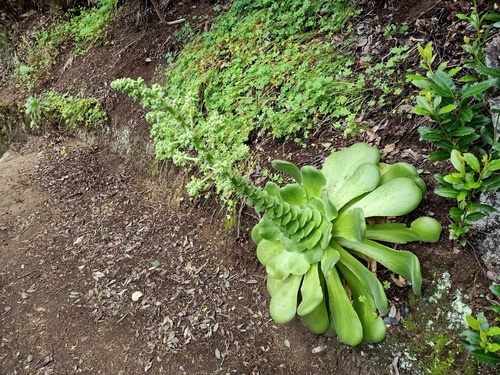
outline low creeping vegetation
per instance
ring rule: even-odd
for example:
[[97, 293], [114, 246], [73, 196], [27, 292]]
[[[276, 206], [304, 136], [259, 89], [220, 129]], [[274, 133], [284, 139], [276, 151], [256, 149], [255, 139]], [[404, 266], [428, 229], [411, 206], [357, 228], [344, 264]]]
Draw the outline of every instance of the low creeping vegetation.
[[73, 96], [66, 94], [61, 94], [54, 91], [49, 91], [37, 96], [33, 95], [28, 98], [25, 104], [25, 112], [29, 120], [29, 125], [30, 129], [36, 131], [45, 123], [56, 127], [61, 130], [66, 130], [79, 127], [94, 127], [103, 126], [107, 119], [106, 112], [100, 108], [100, 103], [97, 99], [85, 97], [81, 95]]
[[336, 1], [316, 0], [308, 1], [288, 0], [284, 2], [236, 0], [228, 12], [220, 17], [210, 30], [189, 43], [172, 62], [165, 76], [166, 86], [154, 85], [150, 88], [141, 80], [119, 79], [111, 86], [139, 100], [144, 108], [148, 109], [147, 120], [153, 124], [151, 134], [154, 140], [157, 159], [171, 159], [175, 164], [189, 168], [196, 167], [201, 173], [193, 177], [187, 187], [190, 194], [196, 196], [212, 190], [214, 186], [228, 208], [235, 203], [231, 200], [232, 186], [223, 179], [213, 179], [212, 167], [202, 158], [192, 154], [190, 139], [174, 117], [161, 108], [162, 98], [168, 97], [173, 106], [188, 116], [191, 130], [199, 132], [215, 152], [214, 157], [245, 172], [252, 142], [260, 142], [264, 137], [292, 139], [304, 145], [310, 134], [327, 122], [347, 135], [357, 133], [363, 129], [354, 119], [369, 106], [379, 108], [390, 103], [391, 98], [400, 94], [393, 77], [406, 57], [407, 47], [393, 48], [385, 62], [364, 61], [369, 67], [359, 74], [355, 73], [355, 62], [349, 51], [353, 42], [343, 31], [349, 28], [348, 21], [355, 12], [351, 1]]
[[[459, 18], [470, 22], [477, 34], [475, 38], [464, 37], [465, 43], [462, 47], [471, 56], [463, 60], [463, 65], [447, 69], [447, 62], [441, 62], [435, 71], [433, 65], [435, 58], [430, 41], [425, 47], [418, 46], [422, 59], [420, 67], [426, 71], [426, 75], [414, 74], [407, 75], [411, 82], [421, 90], [416, 99], [415, 114], [427, 116], [435, 126], [420, 126], [418, 130], [422, 139], [429, 141], [438, 149], [429, 155], [430, 160], [450, 160], [455, 170], [449, 174], [439, 173], [435, 177], [444, 187], [436, 190], [436, 194], [455, 199], [458, 205], [450, 210], [450, 216], [453, 222], [450, 226], [450, 239], [457, 240], [465, 247], [466, 235], [470, 229], [470, 223], [480, 219], [497, 209], [492, 206], [474, 203], [478, 193], [500, 189], [500, 176], [497, 172], [500, 168], [500, 143], [498, 139], [498, 123], [492, 122], [492, 113], [498, 118], [498, 110], [489, 110], [486, 95], [489, 90], [498, 85], [500, 70], [486, 67], [483, 49], [492, 26], [482, 27], [485, 20], [500, 20], [500, 14], [479, 14], [475, 2], [470, 17], [460, 13]], [[468, 69], [468, 74], [462, 74], [462, 69]]]
[[30, 38], [24, 38], [18, 43], [14, 57], [15, 70], [14, 75], [17, 79], [20, 86], [28, 91], [31, 91], [39, 77], [52, 66], [61, 50], [60, 46], [71, 40], [74, 46], [73, 53], [78, 55], [85, 54], [102, 36], [115, 8], [116, 0], [96, 0], [94, 8], [87, 9], [81, 8], [69, 10], [64, 20], [58, 20], [45, 27], [34, 32]]
[[[461, 341], [462, 346], [471, 353], [472, 356], [478, 361], [489, 364], [495, 365], [500, 363], [500, 327], [496, 326], [490, 326], [487, 319], [483, 313], [479, 313], [476, 318], [470, 315], [466, 317], [467, 323], [472, 330], [465, 330], [460, 336], [464, 338]], [[500, 298], [500, 285], [490, 285], [490, 291], [498, 298]], [[496, 303], [488, 308], [498, 314], [500, 314], [500, 304]], [[500, 317], [498, 315], [495, 321], [500, 321]]]

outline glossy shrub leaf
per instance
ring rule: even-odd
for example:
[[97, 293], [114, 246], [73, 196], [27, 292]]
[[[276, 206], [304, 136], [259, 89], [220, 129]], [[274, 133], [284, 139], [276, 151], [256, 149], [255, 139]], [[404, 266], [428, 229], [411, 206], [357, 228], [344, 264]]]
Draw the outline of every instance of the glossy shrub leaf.
[[482, 181], [482, 184], [486, 191], [487, 190], [493, 190], [500, 189], [500, 175], [493, 175]]
[[495, 365], [500, 363], [500, 357], [498, 354], [490, 352], [485, 352], [484, 348], [480, 348], [472, 351], [471, 350], [471, 354], [477, 361], [485, 363], [491, 365]]
[[448, 113], [453, 111], [458, 107], [454, 104], [449, 104], [439, 109], [438, 114], [440, 115]]
[[439, 161], [448, 160], [450, 157], [450, 152], [445, 150], [437, 150], [439, 151], [432, 152], [429, 156], [429, 160]]
[[444, 97], [454, 97], [455, 95], [456, 87], [453, 81], [449, 75], [443, 71], [437, 70], [430, 78], [437, 84], [433, 87], [437, 94]]
[[472, 134], [476, 132], [476, 129], [471, 127], [467, 127], [465, 126], [457, 129], [452, 132], [451, 131], [451, 136], [456, 137], [462, 137], [467, 135]]
[[462, 156], [459, 151], [455, 150], [453, 150], [451, 151], [450, 160], [455, 169], [459, 172], [463, 174], [465, 174], [465, 168], [464, 164], [462, 160]]
[[492, 160], [488, 163], [487, 168], [487, 170], [492, 172], [495, 171], [500, 170], [500, 159], [495, 159], [497, 160]]
[[486, 81], [478, 83], [472, 85], [468, 84], [465, 85], [459, 92], [460, 99], [463, 100], [483, 93], [489, 88], [495, 85], [495, 81]]
[[471, 221], [477, 221], [482, 219], [487, 216], [485, 215], [487, 214], [480, 212], [475, 212], [470, 214], [469, 213], [466, 217], [466, 220]]
[[490, 285], [489, 289], [495, 296], [500, 297], [500, 284], [492, 284], [494, 285]]
[[439, 189], [435, 189], [435, 193], [440, 196], [448, 198], [457, 198], [460, 192], [460, 191], [457, 190], [452, 188], [437, 188]]

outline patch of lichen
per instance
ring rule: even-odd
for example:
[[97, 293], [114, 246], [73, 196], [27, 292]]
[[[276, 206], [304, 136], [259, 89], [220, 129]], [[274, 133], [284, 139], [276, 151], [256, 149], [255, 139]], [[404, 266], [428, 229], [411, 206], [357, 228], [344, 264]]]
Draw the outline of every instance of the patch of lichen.
[[433, 278], [433, 282], [427, 287], [422, 296], [411, 296], [408, 301], [410, 308], [410, 315], [402, 320], [406, 336], [406, 352], [408, 357], [417, 359], [415, 365], [423, 374], [442, 375], [454, 374], [469, 375], [477, 374], [479, 366], [475, 361], [471, 361], [469, 356], [460, 344], [460, 328], [450, 328], [450, 322], [447, 318], [452, 310], [452, 305], [450, 299], [451, 284], [446, 285], [447, 279], [436, 272]]
[[447, 333], [439, 332], [425, 333], [422, 340], [419, 343], [415, 341], [409, 344], [408, 348], [411, 353], [420, 359], [419, 367], [425, 373], [436, 375], [443, 375], [459, 373], [465, 375], [473, 375], [477, 373], [476, 365], [473, 362], [465, 360], [464, 351], [460, 344], [457, 336], [452, 332]]

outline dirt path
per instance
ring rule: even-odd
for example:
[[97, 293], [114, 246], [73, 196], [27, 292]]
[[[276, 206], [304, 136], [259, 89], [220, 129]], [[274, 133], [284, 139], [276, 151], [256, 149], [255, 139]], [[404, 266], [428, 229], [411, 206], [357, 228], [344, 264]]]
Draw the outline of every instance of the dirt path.
[[67, 139], [46, 137], [37, 139], [4, 155], [0, 164], [0, 292], [0, 322], [2, 337], [0, 352], [0, 374], [100, 374], [177, 373], [206, 374], [233, 373], [276, 374], [293, 372], [304, 374], [323, 373], [338, 370], [346, 374], [382, 374], [387, 363], [373, 373], [360, 359], [361, 351], [344, 348], [334, 339], [312, 335], [298, 323], [277, 327], [269, 317], [264, 279], [265, 274], [255, 259], [253, 247], [246, 238], [235, 239], [230, 232], [218, 227], [217, 213], [209, 213], [206, 207], [198, 208], [180, 195], [164, 193], [182, 182], [174, 170], [167, 172], [161, 185], [131, 174], [125, 161], [101, 146], [83, 145]]

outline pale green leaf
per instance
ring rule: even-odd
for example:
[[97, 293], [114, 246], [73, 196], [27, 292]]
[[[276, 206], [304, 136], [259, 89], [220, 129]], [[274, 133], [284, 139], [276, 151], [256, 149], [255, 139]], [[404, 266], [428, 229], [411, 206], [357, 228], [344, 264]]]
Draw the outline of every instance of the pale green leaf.
[[288, 184], [281, 188], [280, 189], [280, 194], [284, 202], [288, 202], [290, 205], [294, 205], [301, 206], [307, 204], [307, 197], [306, 192], [303, 187], [298, 184]]
[[415, 294], [420, 295], [422, 280], [419, 260], [414, 254], [408, 251], [400, 250], [395, 250], [370, 240], [366, 240], [363, 242], [350, 241], [342, 238], [337, 239], [337, 241], [342, 247], [349, 249], [369, 257], [380, 263], [393, 272], [402, 276], [411, 283]]
[[297, 309], [297, 314], [301, 316], [309, 314], [318, 307], [319, 304], [323, 301], [324, 295], [323, 289], [321, 283], [319, 272], [318, 263], [316, 263], [311, 265], [308, 271], [304, 276], [300, 291], [302, 298], [301, 302]]
[[271, 162], [273, 166], [276, 170], [284, 172], [288, 174], [293, 178], [294, 178], [296, 182], [300, 184], [302, 181], [302, 177], [300, 172], [297, 166], [294, 164], [290, 162], [281, 160], [275, 160]]
[[378, 186], [380, 177], [380, 172], [377, 165], [370, 163], [364, 163], [357, 168], [352, 175], [343, 174], [346, 176], [346, 180], [338, 180], [336, 186], [330, 186], [328, 194], [333, 205], [339, 210], [352, 200], [360, 196], [373, 190]]
[[257, 257], [262, 265], [266, 266], [273, 257], [284, 250], [283, 246], [280, 241], [275, 241], [261, 240], [257, 246]]
[[331, 325], [341, 341], [349, 345], [354, 346], [360, 344], [363, 339], [363, 328], [358, 316], [352, 305], [352, 304], [343, 286], [336, 269], [333, 267], [328, 277], [325, 278], [326, 282], [326, 286], [328, 293], [328, 300], [331, 318]]
[[291, 321], [295, 317], [297, 306], [297, 302], [299, 289], [303, 276], [291, 275], [285, 279], [276, 279], [268, 275], [267, 282], [267, 288], [271, 296], [270, 311], [271, 316], [276, 323], [286, 323]]
[[301, 185], [306, 190], [307, 198], [316, 197], [320, 197], [323, 189], [326, 183], [324, 175], [317, 169], [311, 166], [303, 166], [300, 171], [302, 179]]
[[422, 199], [422, 192], [412, 179], [406, 178], [395, 178], [382, 185], [346, 209], [350, 210], [354, 208], [362, 208], [365, 217], [384, 216], [399, 216], [407, 214], [416, 208]]
[[272, 277], [278, 279], [283, 279], [287, 278], [290, 274], [299, 275], [303, 275], [309, 270], [310, 264], [306, 259], [303, 253], [296, 252], [292, 252], [284, 250], [278, 253], [267, 262], [266, 269], [267, 273]]
[[[376, 165], [378, 164], [380, 157], [379, 150], [364, 143], [357, 143], [341, 151], [333, 152], [325, 161], [322, 170], [326, 180], [326, 189], [330, 191], [335, 191], [341, 187], [344, 183], [362, 164], [369, 163]], [[336, 208], [339, 209], [339, 207], [333, 203]]]
[[366, 238], [372, 240], [395, 243], [402, 244], [413, 241], [434, 242], [438, 242], [442, 229], [441, 224], [435, 219], [428, 217], [419, 217], [411, 223], [411, 226], [409, 227], [402, 223], [384, 223], [372, 225], [368, 225], [366, 228]]
[[366, 234], [366, 224], [362, 209], [358, 208], [354, 208], [341, 213], [333, 223], [332, 231], [331, 233], [333, 238], [337, 237], [341, 237], [355, 241], [364, 241]]
[[[355, 258], [339, 245], [331, 243], [334, 249], [338, 251], [340, 255], [338, 266], [349, 270], [355, 278], [348, 279], [348, 283], [350, 288], [365, 288], [371, 295], [377, 308], [382, 315], [388, 313], [388, 303], [384, 288], [376, 276]], [[366, 292], [361, 293], [361, 289], [359, 293], [363, 294]]]

